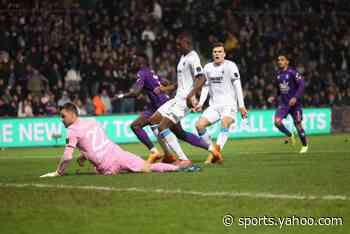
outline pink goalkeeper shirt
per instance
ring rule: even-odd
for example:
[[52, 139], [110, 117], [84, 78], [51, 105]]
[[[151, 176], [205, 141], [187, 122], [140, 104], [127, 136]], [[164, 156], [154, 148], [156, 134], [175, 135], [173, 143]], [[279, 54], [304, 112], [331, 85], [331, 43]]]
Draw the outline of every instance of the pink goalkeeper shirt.
[[74, 148], [78, 148], [87, 160], [89, 160], [97, 169], [103, 167], [104, 164], [108, 163], [110, 155], [115, 155], [117, 158], [116, 152], [124, 152], [121, 148], [110, 140], [108, 138], [104, 131], [97, 121], [93, 119], [82, 119], [78, 118], [76, 121], [67, 128], [67, 137], [66, 144], [63, 156], [59, 164], [57, 169], [58, 173], [63, 174], [69, 162], [72, 160]]

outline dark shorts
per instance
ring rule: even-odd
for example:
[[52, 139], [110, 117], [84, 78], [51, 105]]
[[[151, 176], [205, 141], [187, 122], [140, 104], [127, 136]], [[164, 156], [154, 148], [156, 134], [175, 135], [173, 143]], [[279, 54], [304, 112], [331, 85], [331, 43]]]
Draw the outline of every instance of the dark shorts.
[[147, 111], [143, 111], [141, 114], [141, 116], [142, 116], [148, 119], [149, 118], [156, 112], [152, 110], [145, 110]]
[[288, 114], [292, 114], [291, 115], [294, 121], [295, 122], [297, 123], [302, 121], [302, 108], [300, 107], [285, 107], [281, 106], [283, 107], [278, 107], [275, 114], [275, 119], [278, 118], [282, 119], [286, 118]]

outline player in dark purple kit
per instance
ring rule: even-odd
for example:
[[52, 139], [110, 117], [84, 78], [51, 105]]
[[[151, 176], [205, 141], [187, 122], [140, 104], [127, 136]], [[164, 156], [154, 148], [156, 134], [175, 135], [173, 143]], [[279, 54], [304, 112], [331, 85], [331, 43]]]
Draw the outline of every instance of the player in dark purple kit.
[[[143, 128], [148, 125], [148, 118], [162, 105], [170, 99], [163, 90], [162, 85], [167, 85], [167, 82], [152, 71], [148, 66], [148, 60], [146, 54], [138, 53], [134, 60], [134, 67], [137, 71], [137, 80], [128, 93], [117, 95], [117, 98], [131, 97], [135, 97], [139, 95], [143, 92], [148, 97], [150, 102], [146, 111], [142, 112], [136, 120], [132, 122], [131, 127], [132, 130], [140, 141], [150, 150], [150, 154], [148, 160], [149, 163], [154, 163], [156, 160], [162, 158], [159, 152], [147, 135]], [[178, 138], [200, 148], [207, 149], [208, 145], [199, 137], [191, 133], [184, 131], [179, 123], [171, 129]], [[162, 162], [172, 162], [176, 160], [175, 156], [173, 156], [169, 148], [160, 141], [160, 143], [165, 154]]]
[[[294, 134], [287, 129], [282, 122], [283, 119], [287, 117], [288, 114], [291, 114], [300, 139], [302, 144], [302, 149], [301, 147], [300, 153], [306, 153], [308, 150], [308, 145], [306, 137], [305, 132], [302, 126], [302, 116], [301, 97], [304, 90], [304, 81], [302, 76], [294, 69], [289, 66], [289, 60], [287, 55], [283, 54], [278, 55], [277, 62], [279, 69], [277, 73], [277, 82], [278, 108], [275, 114], [275, 119], [274, 123], [277, 128], [289, 138], [286, 143], [290, 141], [294, 146], [295, 142]], [[277, 99], [274, 97], [269, 97], [268, 102], [273, 102]]]

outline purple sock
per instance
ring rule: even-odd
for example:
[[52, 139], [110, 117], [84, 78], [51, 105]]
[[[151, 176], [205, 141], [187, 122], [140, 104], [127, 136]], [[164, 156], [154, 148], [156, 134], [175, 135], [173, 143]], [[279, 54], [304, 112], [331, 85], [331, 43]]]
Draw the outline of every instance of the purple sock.
[[292, 135], [290, 131], [281, 123], [280, 125], [276, 125], [277, 128], [283, 133], [289, 137]]
[[303, 128], [299, 129], [297, 127], [299, 137], [301, 141], [303, 146], [306, 146], [307, 145], [307, 141], [304, 129]]
[[137, 137], [149, 150], [153, 148], [154, 146], [154, 145], [149, 138], [146, 132], [141, 128], [131, 128]]
[[180, 138], [180, 139], [185, 141], [194, 146], [202, 148], [206, 150], [210, 147], [209, 146], [203, 139], [196, 135], [189, 132], [185, 132], [183, 138]]

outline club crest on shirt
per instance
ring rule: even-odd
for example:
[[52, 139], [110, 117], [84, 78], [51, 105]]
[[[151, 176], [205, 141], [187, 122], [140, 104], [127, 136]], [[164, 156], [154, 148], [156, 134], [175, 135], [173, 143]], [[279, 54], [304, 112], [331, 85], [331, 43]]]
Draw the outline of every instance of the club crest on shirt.
[[202, 70], [202, 68], [201, 67], [197, 67], [196, 69], [197, 73], [201, 72]]
[[290, 88], [288, 82], [287, 81], [283, 81], [283, 82], [279, 84], [281, 93], [285, 93], [284, 94], [289, 92]]

